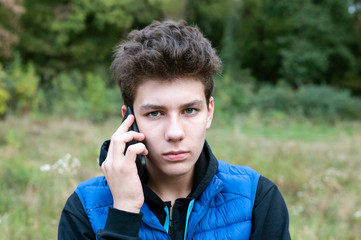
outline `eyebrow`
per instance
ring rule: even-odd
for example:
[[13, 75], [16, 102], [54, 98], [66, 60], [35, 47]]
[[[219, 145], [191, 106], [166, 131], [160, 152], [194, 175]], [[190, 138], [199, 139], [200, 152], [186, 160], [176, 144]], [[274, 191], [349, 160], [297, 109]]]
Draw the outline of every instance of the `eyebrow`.
[[192, 101], [181, 105], [182, 108], [195, 107], [200, 107], [202, 106], [204, 102], [201, 100], [195, 99], [197, 100], [194, 100]]
[[[162, 105], [149, 103], [147, 104], [141, 105], [140, 108], [141, 111], [157, 110], [165, 110], [167, 107], [164, 105]], [[191, 101], [187, 103], [185, 103], [180, 106], [182, 108], [197, 107], [201, 107], [203, 105], [204, 101], [196, 99], [196, 100]]]

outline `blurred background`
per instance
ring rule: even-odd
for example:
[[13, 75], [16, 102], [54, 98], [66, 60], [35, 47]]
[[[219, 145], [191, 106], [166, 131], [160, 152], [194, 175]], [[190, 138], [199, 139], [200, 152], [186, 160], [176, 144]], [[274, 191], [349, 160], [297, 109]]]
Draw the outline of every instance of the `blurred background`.
[[184, 19], [193, 25], [197, 25], [217, 50], [224, 63], [222, 75], [217, 77], [215, 90], [216, 116], [207, 138], [219, 158], [235, 164], [251, 166], [278, 185], [285, 198], [290, 214], [290, 228], [292, 239], [361, 239], [361, 0], [178, 0], [0, 0], [0, 231], [5, 239], [56, 239], [58, 220], [66, 200], [80, 181], [101, 174], [97, 161], [100, 144], [114, 132], [121, 120], [120, 110], [122, 102], [119, 90], [108, 74], [114, 48], [133, 29], [143, 28], [154, 20], [173, 19]]

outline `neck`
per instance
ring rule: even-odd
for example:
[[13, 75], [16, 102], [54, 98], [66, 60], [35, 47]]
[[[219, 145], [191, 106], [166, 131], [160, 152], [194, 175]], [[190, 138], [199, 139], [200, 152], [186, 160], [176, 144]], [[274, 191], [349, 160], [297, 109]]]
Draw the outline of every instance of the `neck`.
[[170, 201], [173, 205], [176, 199], [181, 198], [185, 198], [191, 193], [193, 185], [194, 175], [194, 167], [193, 170], [184, 175], [178, 176], [161, 176], [157, 173], [149, 173], [149, 177], [147, 185], [164, 201]]

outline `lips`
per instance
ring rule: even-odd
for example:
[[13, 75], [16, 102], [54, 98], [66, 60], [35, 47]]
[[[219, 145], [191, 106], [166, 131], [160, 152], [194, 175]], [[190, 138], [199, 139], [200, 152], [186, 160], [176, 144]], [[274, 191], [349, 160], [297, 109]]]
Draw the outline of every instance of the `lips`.
[[187, 157], [189, 153], [190, 152], [184, 151], [172, 151], [164, 153], [163, 154], [164, 158], [170, 161], [178, 161], [185, 160]]

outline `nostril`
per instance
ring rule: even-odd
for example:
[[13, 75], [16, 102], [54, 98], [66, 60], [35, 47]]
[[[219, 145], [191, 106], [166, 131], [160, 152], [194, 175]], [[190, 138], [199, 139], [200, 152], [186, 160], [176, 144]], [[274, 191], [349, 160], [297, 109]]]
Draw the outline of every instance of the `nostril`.
[[180, 141], [184, 139], [185, 134], [183, 128], [178, 124], [171, 124], [167, 129], [165, 134], [167, 135], [165, 137], [167, 141]]

